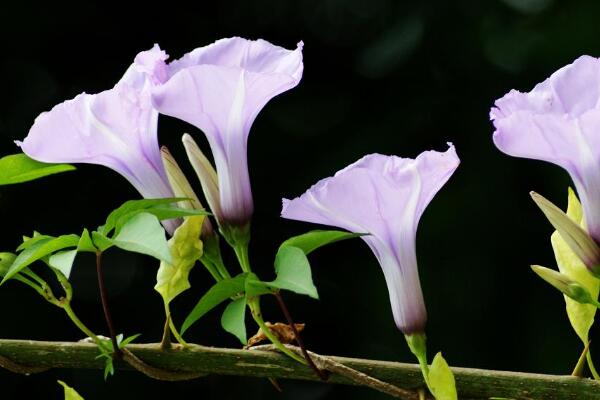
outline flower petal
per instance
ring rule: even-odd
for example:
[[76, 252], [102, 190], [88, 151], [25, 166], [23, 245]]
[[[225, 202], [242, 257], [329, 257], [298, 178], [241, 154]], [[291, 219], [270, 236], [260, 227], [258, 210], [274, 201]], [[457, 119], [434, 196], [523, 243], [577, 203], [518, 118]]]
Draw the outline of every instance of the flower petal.
[[415, 244], [417, 224], [426, 206], [460, 163], [452, 144], [445, 153], [431, 151], [423, 153], [414, 160], [376, 154], [368, 155], [329, 178], [323, 179], [298, 198], [291, 200], [283, 199], [282, 217], [292, 219], [340, 227], [356, 233], [369, 233], [363, 239], [369, 246], [381, 264], [386, 280], [395, 321], [400, 330], [407, 334], [424, 331], [426, 312], [418, 275]]

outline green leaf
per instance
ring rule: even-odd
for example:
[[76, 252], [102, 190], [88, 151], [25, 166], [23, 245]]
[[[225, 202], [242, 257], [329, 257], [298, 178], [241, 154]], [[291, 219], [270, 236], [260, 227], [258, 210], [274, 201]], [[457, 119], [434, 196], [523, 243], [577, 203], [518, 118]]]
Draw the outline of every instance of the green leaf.
[[22, 153], [6, 156], [0, 159], [0, 185], [4, 185], [20, 183], [30, 181], [50, 175], [68, 171], [76, 170], [74, 166], [66, 164], [51, 164], [39, 162]]
[[361, 233], [353, 233], [335, 230], [314, 230], [304, 234], [290, 238], [283, 242], [280, 247], [291, 246], [299, 248], [307, 255], [313, 251], [321, 247], [332, 243], [365, 235]]
[[200, 237], [202, 226], [204, 220], [204, 216], [195, 216], [186, 218], [182, 224], [175, 231], [173, 236], [168, 242], [168, 246], [174, 263], [169, 263], [162, 261], [157, 273], [157, 282], [154, 288], [163, 298], [165, 305], [169, 303], [178, 295], [189, 288], [190, 284], [188, 279], [191, 269], [203, 254], [203, 246]]
[[[593, 299], [597, 299], [600, 291], [600, 281], [591, 274], [585, 265], [571, 249], [567, 243], [556, 230], [551, 237], [551, 241], [557, 264], [561, 273], [565, 275], [572, 280], [577, 282], [585, 288], [591, 295]], [[584, 344], [587, 345], [588, 341], [589, 331], [593, 323], [597, 308], [592, 305], [579, 303], [565, 295], [566, 309], [569, 320], [573, 328]], [[584, 219], [582, 207], [573, 190], [569, 187], [568, 196], [568, 201], [567, 216], [571, 218], [575, 223], [585, 229]]]
[[167, 204], [175, 203], [187, 199], [177, 198], [161, 198], [157, 199], [149, 199], [133, 200], [127, 201], [110, 213], [104, 225], [98, 229], [99, 233], [108, 236], [112, 230], [116, 227], [117, 222], [126, 215], [138, 211], [143, 211], [149, 208]]
[[436, 400], [458, 400], [454, 376], [447, 363], [440, 352], [438, 352], [435, 357], [430, 367], [428, 376], [430, 388]]
[[71, 235], [64, 235], [54, 238], [48, 238], [38, 241], [34, 244], [21, 252], [17, 257], [2, 281], [2, 283], [11, 278], [21, 270], [34, 262], [39, 260], [55, 252], [71, 247], [76, 247], [79, 242], [79, 235], [69, 234]]
[[16, 255], [12, 253], [6, 252], [1, 252], [0, 255], [0, 277], [1, 277], [5, 276], [8, 271], [16, 258]]
[[58, 380], [57, 382], [64, 387], [64, 399], [67, 400], [84, 400], [84, 398], [80, 395], [72, 388], [70, 387], [62, 381]]
[[73, 250], [61, 251], [51, 255], [47, 263], [52, 267], [57, 269], [68, 279], [76, 256], [78, 251], [77, 249]]
[[116, 237], [110, 240], [112, 244], [124, 250], [148, 255], [169, 263], [173, 262], [163, 227], [155, 216], [144, 212], [138, 214], [126, 223]]
[[252, 273], [248, 273], [244, 286], [247, 302], [249, 302], [252, 298], [267, 294], [273, 294], [275, 288], [271, 287], [269, 283], [261, 281], [256, 274]]
[[275, 262], [275, 266], [277, 277], [274, 281], [267, 283], [271, 286], [281, 289], [289, 290], [299, 294], [307, 295], [318, 300], [318, 295], [317, 290], [313, 283], [310, 265], [308, 260], [303, 250], [297, 247], [291, 246], [285, 246], [280, 248], [276, 256]]
[[224, 301], [239, 293], [244, 292], [246, 278], [246, 274], [244, 273], [231, 278], [222, 280], [213, 285], [203, 297], [199, 301], [185, 320], [180, 331], [182, 335], [189, 327], [204, 315], [218, 305]]
[[243, 297], [230, 302], [224, 311], [221, 318], [221, 324], [224, 330], [232, 334], [238, 338], [243, 345], [247, 345], [247, 337], [245, 321], [246, 311], [246, 298]]

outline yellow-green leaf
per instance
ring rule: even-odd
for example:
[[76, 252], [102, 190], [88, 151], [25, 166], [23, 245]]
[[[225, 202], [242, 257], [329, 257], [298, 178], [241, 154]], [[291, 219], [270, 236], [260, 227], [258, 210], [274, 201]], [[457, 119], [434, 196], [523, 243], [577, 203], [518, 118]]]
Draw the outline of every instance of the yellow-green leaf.
[[202, 255], [203, 248], [200, 236], [202, 226], [205, 216], [193, 216], [185, 218], [182, 225], [177, 228], [173, 236], [168, 242], [173, 262], [172, 264], [162, 261], [157, 274], [157, 283], [154, 289], [161, 294], [166, 305], [170, 303], [175, 297], [190, 287], [188, 278], [190, 271], [196, 262]]
[[64, 395], [65, 400], [84, 400], [84, 398], [80, 395], [72, 388], [63, 382], [59, 380], [57, 382], [64, 387]]
[[458, 397], [456, 389], [454, 376], [447, 363], [440, 352], [438, 352], [435, 357], [430, 367], [428, 376], [430, 388], [436, 400], [457, 400]]
[[[587, 269], [584, 263], [580, 260], [563, 239], [556, 230], [551, 237], [551, 241], [557, 264], [561, 273], [585, 287], [594, 299], [598, 298], [600, 287], [600, 281], [591, 274]], [[584, 344], [587, 344], [589, 331], [594, 321], [594, 317], [596, 312], [596, 307], [592, 305], [579, 303], [570, 298], [565, 295], [566, 309], [569, 320], [573, 328]], [[568, 198], [568, 204], [567, 215], [574, 221], [585, 229], [582, 207], [573, 190], [569, 187]]]

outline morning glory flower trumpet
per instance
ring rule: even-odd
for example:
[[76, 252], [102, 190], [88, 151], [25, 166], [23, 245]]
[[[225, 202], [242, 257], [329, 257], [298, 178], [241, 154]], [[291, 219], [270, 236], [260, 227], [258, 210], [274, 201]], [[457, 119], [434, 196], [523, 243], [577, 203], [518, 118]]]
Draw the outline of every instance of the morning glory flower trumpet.
[[[173, 197], [161, 158], [157, 135], [158, 112], [151, 105], [151, 88], [163, 73], [164, 62], [168, 55], [156, 45], [150, 50], [139, 53], [120, 81], [111, 89], [95, 94], [82, 93], [72, 99], [57, 105], [51, 110], [38, 115], [25, 140], [17, 143], [28, 156], [39, 161], [51, 163], [86, 163], [103, 165], [112, 169], [124, 176], [139, 192], [145, 198]], [[175, 227], [175, 221], [165, 221], [165, 226], [172, 232]]]
[[218, 41], [210, 45], [199, 48], [168, 64], [163, 84], [154, 87], [152, 99], [155, 106], [161, 113], [181, 119], [201, 129], [207, 137], [215, 161], [218, 178], [219, 206], [216, 214], [219, 225], [244, 226], [248, 224], [254, 210], [247, 161], [247, 141], [251, 126], [258, 113], [273, 97], [296, 86], [299, 82], [303, 73], [302, 52], [302, 42], [292, 51], [273, 45], [263, 40], [253, 41], [235, 37]]
[[338, 227], [357, 233], [369, 233], [361, 237], [369, 246], [380, 263], [387, 283], [392, 311], [396, 325], [405, 335], [422, 334], [425, 329], [427, 315], [418, 273], [416, 253], [416, 233], [419, 220], [429, 202], [450, 177], [459, 164], [454, 146], [450, 144], [447, 152], [426, 151], [413, 160], [400, 157], [375, 154], [368, 155], [337, 173], [332, 177], [321, 180], [301, 196], [292, 200], [284, 199], [281, 217]]
[[581, 201], [588, 232], [596, 242], [600, 244], [600, 59], [588, 56], [581, 56], [572, 63], [558, 70], [528, 93], [523, 93], [513, 90], [495, 102], [495, 106], [491, 110], [490, 116], [496, 129], [493, 136], [494, 143], [500, 150], [509, 155], [546, 161], [559, 165], [569, 172]]

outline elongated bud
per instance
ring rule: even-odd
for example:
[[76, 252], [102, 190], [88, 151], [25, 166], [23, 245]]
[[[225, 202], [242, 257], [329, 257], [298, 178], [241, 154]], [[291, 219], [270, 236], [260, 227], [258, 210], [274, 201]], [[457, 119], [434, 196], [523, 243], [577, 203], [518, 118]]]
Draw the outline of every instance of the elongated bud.
[[530, 192], [531, 197], [563, 239], [571, 249], [582, 261], [593, 275], [600, 277], [600, 248], [589, 234], [561, 210], [547, 199], [535, 192]]
[[184, 134], [182, 140], [189, 160], [200, 181], [202, 189], [211, 211], [215, 216], [220, 225], [222, 219], [222, 212], [221, 207], [217, 173], [210, 162], [193, 139], [189, 134]]
[[179, 202], [177, 206], [187, 209], [195, 209], [200, 210], [204, 209], [202, 205], [184, 174], [176, 161], [166, 146], [161, 146], [161, 156], [169, 182], [176, 197], [184, 197], [190, 199], [190, 200]]
[[[179, 202], [178, 206], [182, 208], [194, 210], [204, 210], [204, 208], [178, 164], [166, 146], [161, 146], [161, 155], [167, 176], [169, 182], [175, 196], [188, 198], [190, 200]], [[202, 237], [205, 238], [214, 234], [214, 231], [211, 223], [208, 218], [204, 218], [202, 226]]]
[[581, 304], [596, 304], [596, 301], [592, 297], [588, 290], [582, 285], [576, 281], [571, 279], [566, 275], [554, 270], [537, 265], [532, 265], [531, 267], [534, 272], [544, 280], [567, 296]]

